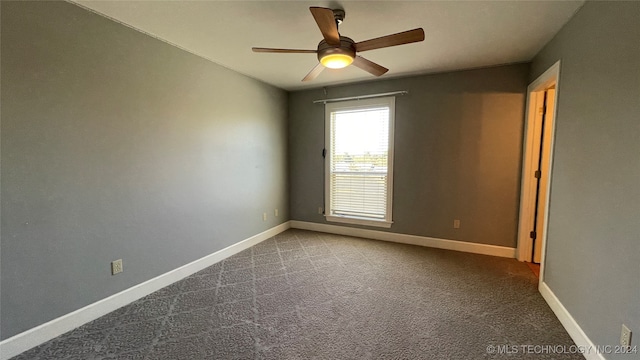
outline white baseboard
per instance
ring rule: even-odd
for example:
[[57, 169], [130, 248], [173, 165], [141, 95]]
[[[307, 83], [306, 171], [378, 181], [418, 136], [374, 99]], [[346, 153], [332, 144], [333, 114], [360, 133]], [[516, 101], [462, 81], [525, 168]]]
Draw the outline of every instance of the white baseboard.
[[290, 228], [290, 222], [286, 222], [223, 249], [163, 274], [67, 314], [0, 342], [0, 360], [6, 360], [104, 315], [195, 273], [220, 261], [282, 232]]
[[513, 258], [516, 256], [516, 249], [514, 248], [492, 245], [467, 242], [426, 237], [365, 229], [316, 223], [291, 220], [291, 228], [301, 229], [322, 232], [380, 240], [399, 243], [416, 245], [451, 250], [495, 256]]
[[585, 350], [583, 354], [587, 360], [606, 360], [604, 356], [600, 353], [598, 353], [596, 346], [589, 338], [568, 311], [545, 282], [540, 282], [539, 287], [539, 291], [545, 300], [570, 336], [578, 347]]

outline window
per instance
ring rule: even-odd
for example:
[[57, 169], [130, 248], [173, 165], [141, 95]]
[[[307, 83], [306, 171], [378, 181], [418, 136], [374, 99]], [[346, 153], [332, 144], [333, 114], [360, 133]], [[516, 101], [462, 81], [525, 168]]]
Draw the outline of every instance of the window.
[[390, 228], [392, 222], [393, 138], [395, 97], [381, 98], [331, 103], [326, 104], [326, 146], [327, 152], [325, 178], [326, 196], [325, 202], [327, 210], [324, 216], [330, 221]]

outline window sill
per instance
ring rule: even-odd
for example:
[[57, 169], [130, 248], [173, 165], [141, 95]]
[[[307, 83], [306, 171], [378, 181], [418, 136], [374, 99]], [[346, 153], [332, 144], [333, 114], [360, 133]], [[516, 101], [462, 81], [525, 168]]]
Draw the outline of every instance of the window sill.
[[349, 224], [369, 226], [375, 227], [390, 228], [393, 222], [384, 220], [375, 220], [362, 218], [342, 216], [332, 216], [326, 215], [325, 217], [327, 221], [332, 222], [344, 223]]

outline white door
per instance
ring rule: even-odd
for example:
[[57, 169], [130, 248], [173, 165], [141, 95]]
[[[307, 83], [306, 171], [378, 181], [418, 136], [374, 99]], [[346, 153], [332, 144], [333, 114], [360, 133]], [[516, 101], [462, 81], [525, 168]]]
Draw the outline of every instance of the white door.
[[552, 126], [554, 112], [555, 90], [553, 87], [544, 91], [542, 111], [540, 122], [540, 146], [538, 184], [536, 211], [536, 218], [534, 224], [535, 237], [533, 253], [533, 263], [540, 263], [541, 258], [544, 229], [544, 224], [546, 220], [546, 203], [548, 198], [549, 186], [549, 178], [548, 173], [550, 170], [550, 161]]

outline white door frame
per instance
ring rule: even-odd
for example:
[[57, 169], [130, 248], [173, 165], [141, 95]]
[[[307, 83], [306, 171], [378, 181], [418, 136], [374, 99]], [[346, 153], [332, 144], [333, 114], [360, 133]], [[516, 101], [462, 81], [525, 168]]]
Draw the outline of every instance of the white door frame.
[[[560, 61], [558, 61], [528, 86], [527, 95], [524, 142], [523, 149], [520, 207], [517, 256], [519, 261], [530, 261], [533, 249], [532, 239], [530, 239], [530, 232], [533, 228], [533, 216], [535, 209], [535, 200], [537, 183], [534, 174], [538, 166], [536, 154], [539, 152], [539, 148], [535, 148], [535, 120], [537, 111], [535, 97], [537, 92], [543, 91], [555, 85], [555, 97], [553, 113], [553, 119], [550, 123], [551, 127], [549, 163], [549, 171], [543, 172], [542, 176], [547, 178], [549, 189], [545, 198], [538, 201], [544, 201], [544, 214], [548, 213], [553, 160], [558, 101], [560, 73]], [[537, 234], [537, 240], [542, 242], [540, 281], [543, 280], [546, 246], [546, 240], [548, 225], [548, 217], [545, 215], [542, 234]]]

